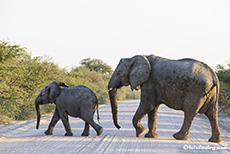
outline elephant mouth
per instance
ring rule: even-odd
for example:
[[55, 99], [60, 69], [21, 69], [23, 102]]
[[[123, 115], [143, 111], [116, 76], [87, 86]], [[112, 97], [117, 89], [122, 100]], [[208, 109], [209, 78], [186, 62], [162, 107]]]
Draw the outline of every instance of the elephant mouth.
[[122, 82], [120, 81], [118, 81], [116, 85], [111, 85], [109, 84], [108, 88], [108, 92], [112, 91], [112, 90], [121, 88], [121, 87], [126, 85], [122, 85]]

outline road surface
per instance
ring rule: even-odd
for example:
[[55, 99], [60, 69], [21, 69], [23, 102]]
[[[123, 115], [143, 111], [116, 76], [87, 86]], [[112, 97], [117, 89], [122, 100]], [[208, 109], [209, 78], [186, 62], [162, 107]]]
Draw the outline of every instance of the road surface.
[[[91, 136], [87, 137], [82, 137], [79, 135], [83, 132], [84, 122], [78, 118], [70, 118], [70, 122], [74, 135], [71, 137], [64, 136], [65, 131], [61, 121], [57, 124], [52, 135], [47, 137], [44, 133], [48, 126], [51, 116], [42, 117], [41, 120], [40, 130], [35, 130], [36, 120], [23, 121], [0, 128], [0, 153], [3, 154], [77, 154], [83, 153], [87, 154], [108, 153], [118, 154], [125, 153], [134, 153], [138, 154], [147, 153], [171, 153], [169, 154], [178, 153], [230, 153], [230, 133], [222, 129], [221, 128], [222, 138], [222, 142], [219, 144], [215, 143], [211, 143], [207, 141], [211, 135], [209, 120], [198, 114], [193, 121], [189, 138], [187, 141], [180, 141], [176, 140], [171, 136], [180, 129], [183, 121], [183, 112], [170, 109], [163, 105], [160, 106], [158, 116], [157, 131], [160, 137], [156, 139], [140, 137], [139, 138], [135, 137], [135, 130], [132, 124], [132, 118], [138, 106], [139, 101], [133, 101], [118, 102], [119, 118], [119, 122], [121, 129], [117, 130], [113, 124], [110, 106], [109, 104], [99, 106], [100, 118], [101, 118], [100, 122], [104, 129], [104, 131], [100, 137], [96, 136], [96, 132], [91, 128]], [[147, 115], [142, 121], [143, 126], [147, 128]], [[95, 122], [96, 120], [96, 113], [95, 115]]]

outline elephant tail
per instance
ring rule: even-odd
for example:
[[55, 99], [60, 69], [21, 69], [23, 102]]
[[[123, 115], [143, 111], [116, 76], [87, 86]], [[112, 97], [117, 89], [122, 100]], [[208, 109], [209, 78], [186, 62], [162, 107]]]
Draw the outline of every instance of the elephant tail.
[[205, 92], [205, 95], [208, 95], [216, 86], [216, 99], [217, 101], [215, 102], [218, 102], [219, 96], [219, 80], [215, 72], [215, 71], [205, 64], [205, 65], [209, 70], [212, 74], [212, 81], [213, 85], [212, 86], [208, 92]]
[[218, 106], [219, 94], [219, 80], [216, 74], [212, 69], [208, 67], [212, 73], [212, 85], [210, 89], [206, 92], [205, 90], [204, 92], [204, 96], [208, 96], [209, 93], [215, 88], [216, 88], [215, 91], [216, 91], [214, 95], [215, 95], [215, 99], [214, 100], [212, 99], [205, 103], [208, 103], [202, 107], [199, 112], [200, 113], [205, 113], [209, 108], [213, 108], [213, 110], [218, 110]]
[[213, 107], [218, 107], [219, 93], [219, 80], [217, 76], [214, 72], [213, 70], [213, 84], [209, 91], [204, 94], [207, 95], [216, 87], [216, 100], [214, 104], [213, 103]]
[[213, 83], [214, 87], [212, 88], [216, 87], [216, 100], [214, 106], [215, 108], [216, 106], [218, 111], [218, 107], [219, 93], [219, 88], [220, 84], [219, 86], [219, 81], [218, 77], [214, 71], [212, 71], [213, 73]]
[[99, 106], [98, 99], [96, 100], [97, 108], [97, 120], [100, 125], [100, 121], [98, 120], [100, 120], [99, 113]]
[[219, 81], [217, 77], [216, 82], [216, 95], [215, 108], [216, 106], [218, 111], [218, 107], [219, 93]]
[[213, 110], [217, 111], [217, 112], [221, 112], [219, 111], [218, 111], [218, 107], [219, 93], [219, 81], [217, 75], [215, 79], [213, 79], [213, 87], [208, 91], [210, 92], [215, 86], [216, 88], [216, 99], [213, 105]]

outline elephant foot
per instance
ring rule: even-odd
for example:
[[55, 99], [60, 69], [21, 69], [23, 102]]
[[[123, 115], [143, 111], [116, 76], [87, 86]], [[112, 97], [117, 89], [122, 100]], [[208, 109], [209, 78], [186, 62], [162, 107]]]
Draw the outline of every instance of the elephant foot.
[[97, 132], [97, 136], [101, 135], [103, 131], [103, 128], [101, 126], [100, 128]]
[[149, 132], [144, 136], [147, 138], [158, 138], [159, 137], [158, 133], [155, 133]]
[[136, 129], [136, 137], [139, 137], [145, 134], [147, 130], [147, 129], [143, 127], [141, 128]]
[[84, 132], [80, 135], [83, 136], [89, 136], [91, 134], [88, 132]]
[[64, 135], [67, 136], [73, 136], [73, 133], [72, 132], [68, 132]]
[[189, 135], [190, 134], [186, 133], [188, 134], [179, 132], [177, 134], [176, 132], [173, 136], [175, 139], [180, 140], [187, 140]]
[[221, 136], [215, 137], [212, 136], [208, 141], [210, 142], [219, 143], [221, 142]]
[[46, 135], [53, 135], [53, 133], [48, 130], [44, 132]]

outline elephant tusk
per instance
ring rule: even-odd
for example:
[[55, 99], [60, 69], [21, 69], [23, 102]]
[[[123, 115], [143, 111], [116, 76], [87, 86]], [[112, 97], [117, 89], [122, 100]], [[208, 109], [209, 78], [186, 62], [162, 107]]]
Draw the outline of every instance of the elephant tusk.
[[141, 86], [138, 86], [134, 89], [137, 91], [141, 89]]
[[108, 92], [112, 91], [114, 88], [109, 88]]

